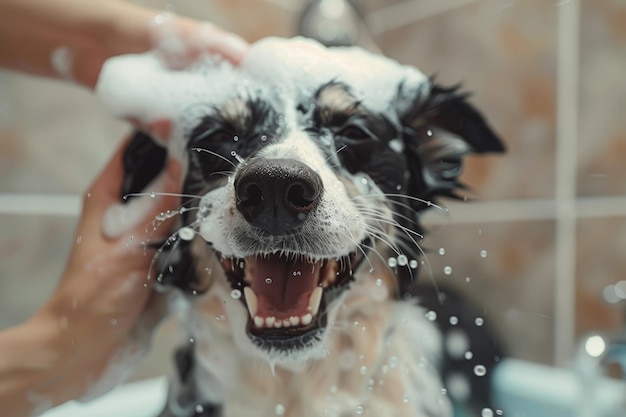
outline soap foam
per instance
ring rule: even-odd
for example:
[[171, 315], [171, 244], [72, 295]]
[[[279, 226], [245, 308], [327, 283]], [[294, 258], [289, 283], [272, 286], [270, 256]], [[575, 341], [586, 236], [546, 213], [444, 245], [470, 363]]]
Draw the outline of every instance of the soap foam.
[[384, 111], [395, 103], [399, 83], [406, 89], [414, 91], [427, 85], [427, 78], [414, 67], [404, 66], [388, 58], [373, 54], [356, 47], [344, 47], [326, 48], [315, 41], [302, 38], [285, 39], [272, 37], [263, 39], [253, 44], [240, 67], [234, 68], [228, 63], [215, 57], [204, 56], [192, 65], [182, 70], [174, 70], [164, 63], [155, 52], [115, 57], [106, 61], [95, 90], [106, 106], [115, 116], [137, 120], [146, 124], [162, 118], [171, 119], [173, 126], [172, 136], [181, 137], [193, 122], [198, 120], [206, 109], [231, 97], [261, 88], [279, 94], [285, 99], [290, 101], [309, 96], [325, 83], [336, 81], [345, 83], [366, 107], [374, 111]]

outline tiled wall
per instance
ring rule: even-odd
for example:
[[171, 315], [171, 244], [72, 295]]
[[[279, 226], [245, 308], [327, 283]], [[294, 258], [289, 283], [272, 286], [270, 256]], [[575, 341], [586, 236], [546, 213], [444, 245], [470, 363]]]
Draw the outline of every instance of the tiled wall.
[[[463, 82], [467, 89], [475, 91], [474, 100], [505, 140], [509, 151], [504, 157], [472, 158], [466, 166], [464, 181], [472, 187], [476, 203], [448, 202], [449, 215], [433, 213], [426, 219], [431, 232], [426, 240], [435, 280], [458, 287], [479, 305], [514, 356], [538, 362], [567, 364], [576, 339], [593, 330], [623, 330], [623, 307], [608, 305], [601, 299], [604, 286], [626, 278], [626, 118], [626, 83], [622, 80], [626, 61], [626, 3], [618, 0], [428, 0], [400, 1], [363, 0], [374, 39], [386, 55], [436, 75], [441, 83]], [[128, 127], [108, 117], [93, 97], [77, 87], [0, 72], [0, 328], [15, 324], [32, 314], [53, 289], [71, 245], [79, 194], [102, 166]], [[269, 35], [293, 36], [300, 3], [288, 0], [171, 0], [177, 12], [213, 21], [252, 40]], [[159, 362], [171, 344], [171, 325], [162, 331], [156, 349], [138, 377], [160, 373]], [[168, 2], [138, 1], [164, 8]], [[443, 274], [444, 265], [453, 267], [450, 275]]]

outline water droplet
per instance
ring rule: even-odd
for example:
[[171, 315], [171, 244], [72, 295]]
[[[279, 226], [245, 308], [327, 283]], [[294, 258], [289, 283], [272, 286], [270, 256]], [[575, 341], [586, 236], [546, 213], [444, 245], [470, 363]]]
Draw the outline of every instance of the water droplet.
[[359, 415], [362, 415], [364, 412], [364, 407], [359, 405], [355, 409], [355, 413]]
[[483, 376], [486, 374], [486, 370], [485, 366], [481, 365], [476, 365], [474, 368], [474, 374], [478, 376]]
[[478, 326], [482, 326], [484, 323], [484, 319], [480, 317], [477, 317], [475, 320], [475, 325]]
[[480, 257], [482, 258], [486, 258], [488, 254], [486, 250], [481, 250], [480, 253]]
[[181, 239], [185, 241], [191, 241], [195, 236], [195, 232], [192, 228], [188, 227], [183, 227], [179, 229], [178, 234], [180, 238]]
[[469, 283], [471, 280], [471, 279], [469, 276], [465, 278], [465, 282]]
[[402, 398], [403, 403], [407, 403], [409, 402], [409, 398], [408, 395], [405, 394]]
[[110, 320], [110, 322], [112, 326], [116, 326], [118, 323], [116, 319], [114, 318]]
[[367, 367], [365, 366], [361, 366], [359, 370], [361, 375], [365, 375], [367, 372]]
[[396, 187], [396, 190], [399, 191], [402, 189], [402, 185], [400, 184], [399, 183]]
[[503, 410], [499, 409], [496, 410], [496, 415], [501, 416], [504, 414]]
[[78, 235], [76, 239], [76, 244], [79, 245], [81, 244], [82, 240], [82, 235]]
[[189, 338], [189, 343], [193, 344], [194, 342], [195, 344], [195, 339], [192, 337]]
[[493, 417], [494, 415], [493, 411], [489, 408], [483, 408], [481, 411], [481, 417]]
[[231, 296], [233, 299], [237, 299], [241, 298], [242, 293], [241, 292], [241, 291], [237, 289], [233, 289], [231, 292]]
[[275, 407], [275, 414], [279, 416], [280, 416], [284, 415], [285, 411], [285, 406], [281, 404], [277, 404]]
[[429, 310], [425, 315], [426, 319], [430, 320], [431, 321], [435, 321], [437, 318], [437, 314], [435, 311]]
[[439, 248], [438, 252], [440, 256], [441, 255], [445, 255], [446, 251], [445, 252], [445, 248]]
[[195, 408], [195, 412], [198, 414], [200, 414], [204, 412], [204, 408], [201, 404], [197, 404]]
[[467, 360], [471, 360], [473, 357], [473, 352], [469, 351], [466, 351], [464, 355], [464, 358]]
[[447, 275], [451, 275], [452, 273], [452, 267], [448, 266], [445, 266], [443, 269], [444, 274]]
[[293, 276], [301, 276], [302, 274], [302, 272], [298, 270], [299, 271], [294, 271], [293, 274]]
[[428, 129], [426, 133], [427, 133], [428, 136], [432, 136], [433, 134], [432, 130]]
[[193, 289], [195, 290], [192, 290], [192, 295], [195, 296], [198, 294], [197, 290]]
[[222, 321], [226, 318], [225, 317], [224, 315], [220, 315], [216, 317], [216, 320], [218, 321]]
[[150, 192], [149, 196], [152, 198], [155, 198], [156, 197], [156, 193], [154, 192]]
[[236, 143], [239, 139], [239, 137], [235, 135], [233, 138], [233, 139]]
[[382, 286], [383, 281], [381, 280], [383, 279], [377, 278], [375, 284], [376, 282], [376, 286], [380, 286], [378, 287]]
[[458, 323], [458, 317], [454, 316], [451, 316], [449, 320], [450, 324], [453, 325], [457, 325]]
[[273, 282], [271, 277], [267, 277], [265, 280], [265, 283], [269, 285], [270, 284]]
[[260, 140], [263, 142], [267, 141], [267, 136], [265, 135], [261, 135]]
[[418, 261], [414, 259], [409, 262], [409, 265], [411, 269], [416, 269], [418, 266]]
[[397, 357], [393, 356], [392, 355], [389, 359], [389, 366], [392, 368], [396, 368], [398, 364], [398, 360]]
[[368, 185], [368, 181], [367, 178], [363, 177], [360, 180], [361, 184], [366, 185]]
[[447, 391], [448, 392], [446, 388], [442, 388], [441, 391], [441, 395], [445, 395], [443, 396], [447, 395]]
[[397, 259], [393, 257], [390, 257], [387, 262], [389, 267], [393, 268], [397, 266]]
[[408, 258], [404, 255], [400, 255], [397, 257], [397, 261], [398, 265], [402, 266], [406, 266], [408, 263]]

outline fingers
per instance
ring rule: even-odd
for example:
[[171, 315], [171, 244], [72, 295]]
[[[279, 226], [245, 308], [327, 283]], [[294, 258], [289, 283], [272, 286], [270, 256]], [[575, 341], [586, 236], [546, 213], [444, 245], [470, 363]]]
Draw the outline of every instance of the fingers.
[[97, 234], [109, 239], [115, 239], [125, 234], [137, 235], [138, 239], [149, 235], [155, 238], [159, 238], [167, 234], [169, 227], [165, 224], [152, 231], [152, 223], [160, 213], [176, 209], [180, 203], [179, 197], [181, 174], [181, 167], [178, 161], [170, 159], [165, 170], [146, 188], [146, 194], [124, 203], [120, 199], [120, 190], [124, 174], [122, 162], [123, 153], [129, 142], [127, 138], [117, 150], [105, 168], [85, 194], [83, 201], [83, 210], [78, 233], [89, 235]]
[[180, 69], [189, 65], [201, 54], [207, 52], [220, 55], [234, 65], [238, 65], [247, 52], [249, 45], [243, 38], [223, 30], [209, 23], [201, 23], [167, 13], [155, 15], [150, 28], [150, 34], [153, 46], [168, 66], [174, 69]]

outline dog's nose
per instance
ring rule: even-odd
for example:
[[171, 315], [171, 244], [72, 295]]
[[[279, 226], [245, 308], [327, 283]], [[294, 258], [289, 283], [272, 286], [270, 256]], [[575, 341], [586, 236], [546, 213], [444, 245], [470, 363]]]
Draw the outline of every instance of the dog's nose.
[[318, 174], [305, 164], [294, 159], [258, 159], [251, 162], [241, 169], [236, 176], [234, 184], [237, 201], [237, 208], [250, 224], [263, 230], [273, 235], [281, 235], [289, 232], [297, 228], [306, 220], [308, 213], [316, 207], [323, 192], [322, 181]]

